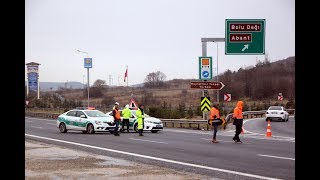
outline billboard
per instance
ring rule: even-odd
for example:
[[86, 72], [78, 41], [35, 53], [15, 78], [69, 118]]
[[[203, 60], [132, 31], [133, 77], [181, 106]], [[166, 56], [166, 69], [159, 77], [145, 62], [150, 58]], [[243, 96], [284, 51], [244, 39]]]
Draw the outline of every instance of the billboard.
[[36, 72], [32, 72], [28, 73], [28, 84], [29, 90], [37, 91], [38, 89], [38, 73]]

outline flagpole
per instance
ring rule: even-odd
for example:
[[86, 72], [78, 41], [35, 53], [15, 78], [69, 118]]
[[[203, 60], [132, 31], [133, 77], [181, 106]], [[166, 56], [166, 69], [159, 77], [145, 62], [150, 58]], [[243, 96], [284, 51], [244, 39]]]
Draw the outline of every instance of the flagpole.
[[126, 69], [127, 75], [127, 88], [128, 86], [128, 65], [125, 67], [127, 67], [127, 71]]

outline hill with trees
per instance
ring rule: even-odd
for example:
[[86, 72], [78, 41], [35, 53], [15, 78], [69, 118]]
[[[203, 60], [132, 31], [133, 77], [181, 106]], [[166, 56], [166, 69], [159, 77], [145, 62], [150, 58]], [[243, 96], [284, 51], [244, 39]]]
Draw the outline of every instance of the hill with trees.
[[[266, 58], [262, 61], [257, 61], [256, 65], [242, 68], [236, 71], [227, 70], [219, 75], [219, 81], [225, 83], [225, 87], [219, 91], [219, 101], [223, 113], [228, 113], [234, 108], [235, 104], [238, 100], [245, 100], [245, 110], [259, 110], [268, 108], [270, 105], [281, 104], [289, 108], [294, 108], [295, 94], [295, 56], [281, 60], [271, 62]], [[138, 104], [143, 103], [148, 109], [150, 115], [156, 115], [159, 117], [191, 117], [195, 115], [201, 115], [200, 107], [200, 100], [202, 93], [202, 89], [190, 89], [190, 81], [200, 81], [197, 79], [180, 79], [166, 80], [166, 75], [160, 71], [149, 73], [145, 79], [144, 86], [133, 87], [131, 86], [108, 86], [104, 80], [97, 79], [90, 88], [90, 105], [108, 111], [113, 105], [116, 100], [123, 106], [129, 103], [132, 96]], [[41, 96], [40, 100], [36, 100], [35, 96], [30, 95], [27, 99], [31, 102], [27, 107], [54, 107], [73, 108], [68, 106], [79, 106], [87, 104], [87, 87], [77, 89], [65, 87], [61, 87], [57, 90], [48, 92], [41, 92]], [[211, 102], [217, 102], [217, 90], [208, 90]], [[223, 102], [223, 94], [231, 94], [232, 98], [232, 102]], [[278, 93], [282, 93], [284, 101], [277, 101]], [[69, 103], [57, 103], [57, 99], [61, 99]], [[46, 98], [46, 103], [38, 103]], [[171, 112], [164, 113], [166, 110]], [[50, 99], [54, 100], [54, 104]], [[213, 77], [213, 80], [217, 77]]]

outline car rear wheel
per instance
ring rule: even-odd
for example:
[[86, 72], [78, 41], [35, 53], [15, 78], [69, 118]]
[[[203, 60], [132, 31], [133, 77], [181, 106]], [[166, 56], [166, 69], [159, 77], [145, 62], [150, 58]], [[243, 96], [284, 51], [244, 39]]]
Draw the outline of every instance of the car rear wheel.
[[66, 133], [67, 131], [66, 125], [64, 123], [60, 123], [59, 128], [60, 132], [62, 133]]
[[157, 130], [151, 130], [152, 133], [157, 133], [159, 131]]
[[90, 134], [94, 134], [95, 132], [94, 133], [94, 128], [92, 124], [89, 124], [87, 127], [87, 132]]

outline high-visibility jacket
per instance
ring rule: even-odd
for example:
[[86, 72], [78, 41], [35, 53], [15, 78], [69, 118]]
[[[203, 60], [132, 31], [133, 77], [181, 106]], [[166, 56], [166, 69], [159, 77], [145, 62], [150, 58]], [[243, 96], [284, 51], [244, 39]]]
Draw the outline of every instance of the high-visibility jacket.
[[[210, 115], [209, 119], [220, 119], [220, 114], [218, 109], [214, 107], [213, 106], [210, 110]], [[213, 117], [216, 116], [216, 118]]]
[[129, 119], [131, 116], [131, 110], [128, 108], [126, 108], [122, 110], [122, 115], [124, 119]]
[[243, 119], [242, 108], [243, 110], [243, 102], [242, 101], [238, 101], [237, 104], [236, 108], [234, 109], [233, 118], [239, 119]]
[[138, 129], [143, 129], [144, 114], [142, 114], [142, 112], [138, 107], [138, 111], [137, 109], [136, 113], [138, 124]]
[[116, 108], [113, 109], [113, 114], [114, 120], [121, 120], [120, 111]]

